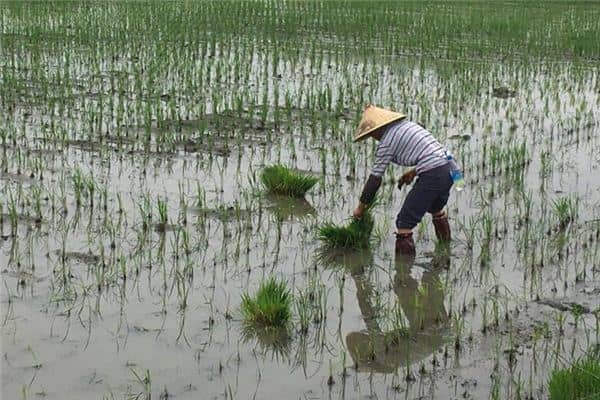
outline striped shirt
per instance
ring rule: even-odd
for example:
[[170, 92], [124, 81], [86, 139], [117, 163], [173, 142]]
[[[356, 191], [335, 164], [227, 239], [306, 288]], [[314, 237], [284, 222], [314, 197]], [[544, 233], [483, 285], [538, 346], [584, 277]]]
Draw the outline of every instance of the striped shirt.
[[404, 166], [416, 166], [416, 173], [419, 174], [440, 166], [447, 164], [446, 153], [446, 149], [435, 139], [431, 133], [416, 123], [404, 119], [404, 120], [390, 124], [385, 130], [377, 148], [376, 159], [371, 174], [381, 178], [390, 162]]

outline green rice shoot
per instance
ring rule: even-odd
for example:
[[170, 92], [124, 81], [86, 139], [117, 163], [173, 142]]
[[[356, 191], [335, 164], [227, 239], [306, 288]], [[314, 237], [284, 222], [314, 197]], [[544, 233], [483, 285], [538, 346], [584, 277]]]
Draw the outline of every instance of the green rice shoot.
[[302, 198], [319, 180], [319, 178], [314, 176], [300, 173], [280, 164], [265, 167], [261, 173], [260, 179], [263, 185], [268, 192], [277, 194], [290, 196], [298, 198]]

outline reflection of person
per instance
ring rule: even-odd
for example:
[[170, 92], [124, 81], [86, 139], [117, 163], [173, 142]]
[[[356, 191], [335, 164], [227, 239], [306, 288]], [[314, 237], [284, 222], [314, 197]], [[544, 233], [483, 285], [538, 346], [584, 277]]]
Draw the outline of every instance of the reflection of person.
[[452, 185], [451, 168], [447, 150], [433, 137], [431, 133], [416, 123], [407, 120], [405, 115], [373, 106], [367, 104], [354, 139], [355, 143], [371, 136], [378, 141], [375, 164], [361, 194], [359, 204], [353, 212], [354, 217], [360, 218], [374, 198], [386, 169], [391, 162], [399, 165], [416, 167], [403, 174], [399, 185], [412, 183], [415, 177], [419, 177], [406, 198], [396, 220], [396, 252], [403, 254], [415, 254], [415, 247], [411, 231], [422, 219], [427, 212], [432, 214], [436, 235], [439, 240], [448, 241], [452, 238], [447, 216], [444, 209], [449, 197], [449, 192]]
[[409, 322], [409, 328], [411, 332], [415, 332], [422, 331], [426, 329], [435, 328], [446, 321], [447, 315], [444, 305], [444, 295], [442, 285], [439, 279], [439, 269], [418, 271], [423, 273], [419, 284], [415, 279], [412, 274], [417, 273], [413, 257], [396, 257], [396, 273], [394, 281], [394, 289], [405, 314]]
[[346, 342], [350, 353], [357, 367], [362, 370], [389, 373], [393, 372], [402, 365], [409, 365], [430, 355], [444, 343], [444, 335], [446, 331], [447, 316], [444, 305], [444, 296], [437, 270], [424, 272], [420, 284], [411, 276], [413, 265], [413, 258], [396, 257], [396, 273], [394, 281], [394, 289], [405, 316], [408, 321], [408, 330], [402, 335], [397, 332], [383, 332], [377, 318], [377, 311], [373, 305], [373, 290], [367, 277], [362, 274], [352, 273], [357, 289], [357, 296], [360, 309], [367, 328], [366, 332], [351, 332], [346, 337]]

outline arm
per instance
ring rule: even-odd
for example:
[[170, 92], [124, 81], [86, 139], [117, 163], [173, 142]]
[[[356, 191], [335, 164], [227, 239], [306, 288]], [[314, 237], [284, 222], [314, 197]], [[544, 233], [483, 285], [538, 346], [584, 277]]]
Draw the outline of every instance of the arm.
[[368, 179], [364, 186], [357, 208], [354, 210], [353, 215], [356, 218], [360, 218], [364, 213], [373, 200], [382, 182], [382, 178], [371, 174]]
[[370, 176], [364, 186], [360, 198], [359, 204], [353, 213], [354, 217], [359, 218], [361, 217], [368, 206], [373, 200], [381, 184], [383, 175], [392, 158], [393, 154], [389, 145], [385, 141], [381, 141], [377, 149], [376, 159]]

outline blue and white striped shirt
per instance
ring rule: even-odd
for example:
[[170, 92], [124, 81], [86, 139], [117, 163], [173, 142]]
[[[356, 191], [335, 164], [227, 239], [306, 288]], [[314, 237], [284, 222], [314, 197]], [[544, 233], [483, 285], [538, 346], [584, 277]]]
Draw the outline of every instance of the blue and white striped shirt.
[[376, 159], [371, 174], [381, 178], [390, 162], [404, 166], [416, 166], [416, 173], [419, 174], [440, 166], [447, 164], [446, 153], [446, 149], [435, 139], [431, 133], [416, 123], [405, 119], [391, 124], [386, 128], [378, 145], [376, 155]]

